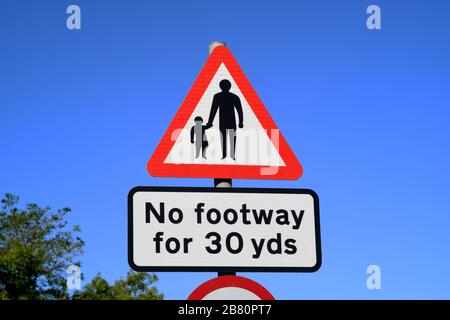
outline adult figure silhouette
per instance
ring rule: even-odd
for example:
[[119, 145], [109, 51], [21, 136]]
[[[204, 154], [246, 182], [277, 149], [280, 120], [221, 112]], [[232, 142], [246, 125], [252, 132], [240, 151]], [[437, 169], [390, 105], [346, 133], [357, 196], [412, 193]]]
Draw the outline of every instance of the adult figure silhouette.
[[208, 121], [206, 128], [212, 127], [215, 116], [219, 109], [219, 126], [221, 134], [222, 159], [225, 159], [227, 155], [227, 136], [229, 137], [230, 145], [230, 157], [235, 161], [236, 131], [237, 127], [236, 125], [235, 110], [237, 111], [239, 119], [238, 126], [239, 128], [243, 128], [243, 115], [241, 102], [239, 97], [229, 91], [231, 88], [231, 82], [225, 79], [220, 81], [219, 86], [222, 91], [214, 95]]

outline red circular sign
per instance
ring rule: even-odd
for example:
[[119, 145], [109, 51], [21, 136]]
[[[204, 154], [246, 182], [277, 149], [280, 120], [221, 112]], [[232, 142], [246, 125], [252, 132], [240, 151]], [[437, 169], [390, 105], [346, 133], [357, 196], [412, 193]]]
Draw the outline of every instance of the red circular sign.
[[202, 300], [208, 295], [220, 289], [229, 288], [239, 288], [247, 291], [257, 296], [261, 300], [275, 300], [275, 298], [261, 285], [254, 281], [247, 278], [242, 277], [238, 276], [221, 276], [210, 280], [204, 283], [197, 288], [192, 292], [188, 298], [188, 300]]

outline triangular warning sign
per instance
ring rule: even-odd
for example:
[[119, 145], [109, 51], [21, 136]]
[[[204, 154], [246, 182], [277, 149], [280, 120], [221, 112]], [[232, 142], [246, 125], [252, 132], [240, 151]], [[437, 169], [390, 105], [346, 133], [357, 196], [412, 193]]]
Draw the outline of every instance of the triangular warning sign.
[[152, 176], [179, 177], [220, 178], [264, 179], [298, 179], [302, 173], [302, 167], [233, 56], [226, 47], [221, 46], [214, 49], [152, 156], [146, 166]]

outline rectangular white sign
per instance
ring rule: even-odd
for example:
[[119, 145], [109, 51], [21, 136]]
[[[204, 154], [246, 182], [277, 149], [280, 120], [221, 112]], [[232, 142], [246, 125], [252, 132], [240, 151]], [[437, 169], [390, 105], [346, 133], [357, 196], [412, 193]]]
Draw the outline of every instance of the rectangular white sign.
[[265, 271], [313, 272], [319, 270], [321, 263], [321, 252], [318, 196], [312, 191], [303, 189], [210, 188], [150, 187], [136, 187], [131, 190], [128, 197], [128, 257], [130, 266], [136, 271]]

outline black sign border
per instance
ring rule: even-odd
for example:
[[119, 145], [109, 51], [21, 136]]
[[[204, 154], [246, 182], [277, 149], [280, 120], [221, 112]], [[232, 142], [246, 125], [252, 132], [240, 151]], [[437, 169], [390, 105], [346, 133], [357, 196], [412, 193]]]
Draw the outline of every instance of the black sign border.
[[[131, 189], [128, 194], [128, 263], [131, 269], [140, 272], [233, 272], [314, 272], [318, 271], [322, 263], [321, 237], [320, 228], [319, 199], [317, 194], [313, 190], [307, 189], [267, 188], [222, 188], [200, 187], [173, 187], [151, 186], [138, 186]], [[316, 264], [312, 267], [234, 267], [184, 266], [165, 266], [159, 267], [153, 266], [151, 267], [139, 266], [134, 263], [133, 254], [133, 197], [136, 192], [150, 192], [193, 192], [232, 193], [262, 193], [285, 194], [307, 194], [313, 196], [314, 206], [314, 211], [316, 234]]]

